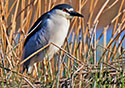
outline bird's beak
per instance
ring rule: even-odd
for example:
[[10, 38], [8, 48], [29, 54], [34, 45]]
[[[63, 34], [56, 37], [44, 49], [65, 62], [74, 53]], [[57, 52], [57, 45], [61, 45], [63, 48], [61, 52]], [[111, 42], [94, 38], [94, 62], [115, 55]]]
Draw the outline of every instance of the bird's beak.
[[85, 17], [83, 15], [78, 13], [74, 11], [71, 11], [70, 14], [72, 16]]

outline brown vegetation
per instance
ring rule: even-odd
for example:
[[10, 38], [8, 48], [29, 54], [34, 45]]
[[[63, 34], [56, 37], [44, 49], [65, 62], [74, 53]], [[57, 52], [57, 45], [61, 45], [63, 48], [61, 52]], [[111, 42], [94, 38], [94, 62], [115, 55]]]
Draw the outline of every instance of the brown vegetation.
[[[124, 88], [125, 84], [125, 26], [125, 0], [1, 0], [0, 3], [0, 80], [1, 88], [8, 87], [48, 87], [68, 87], [66, 86], [78, 88], [93, 87], [115, 87], [120, 86], [118, 87]], [[75, 10], [83, 14], [85, 17], [84, 19], [78, 18], [72, 18], [71, 24], [68, 35], [64, 44], [62, 48], [57, 46], [56, 44], [52, 43], [51, 44], [61, 49], [53, 58], [50, 62], [46, 60], [35, 65], [38, 70], [38, 75], [37, 77], [34, 70], [32, 75], [22, 74], [20, 72], [20, 65], [24, 63], [24, 61], [21, 62], [21, 59], [23, 43], [27, 35], [28, 30], [30, 29], [33, 24], [37, 19], [39, 17], [45, 12], [49, 11], [52, 7], [60, 3], [67, 3], [73, 6]], [[98, 38], [96, 33], [100, 27], [103, 31]], [[107, 41], [107, 35], [111, 35], [110, 41]], [[108, 34], [107, 30], [111, 30], [112, 26], [112, 34]], [[101, 56], [97, 56], [97, 52], [101, 52]], [[100, 45], [101, 37], [103, 41]], [[40, 51], [38, 51], [33, 54], [35, 54]], [[43, 47], [41, 50], [45, 49]], [[123, 34], [123, 36], [120, 35]]]

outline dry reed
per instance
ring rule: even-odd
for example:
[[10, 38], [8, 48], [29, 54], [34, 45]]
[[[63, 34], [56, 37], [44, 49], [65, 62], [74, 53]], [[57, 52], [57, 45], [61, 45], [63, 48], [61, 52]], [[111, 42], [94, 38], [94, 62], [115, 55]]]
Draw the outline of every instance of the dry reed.
[[[114, 0], [114, 3], [110, 0], [106, 0], [102, 1], [98, 0], [68, 0], [70, 1], [62, 0], [6, 0], [1, 0], [0, 3], [0, 80], [1, 88], [8, 87], [34, 87], [32, 88], [39, 87], [37, 88], [44, 87], [50, 87], [54, 88], [65, 87], [77, 88], [77, 87], [81, 88], [92, 87], [119, 87], [124, 88], [125, 84], [125, 48], [125, 19], [124, 0]], [[71, 25], [65, 42], [63, 46], [59, 47], [55, 43], [51, 43], [42, 48], [31, 55], [23, 61], [21, 61], [21, 58], [23, 50], [23, 44], [27, 36], [29, 36], [28, 31], [36, 20], [44, 13], [50, 10], [55, 5], [62, 3], [67, 3], [73, 6], [76, 11], [86, 15], [83, 19], [79, 18], [73, 18], [71, 21]], [[20, 73], [21, 65], [22, 64], [31, 57], [50, 45], [51, 44], [55, 46], [61, 50], [53, 57], [51, 61], [45, 61], [35, 64], [33, 74], [29, 75]], [[101, 21], [105, 21], [105, 19], [102, 20], [100, 19], [104, 17], [103, 14], [107, 13], [114, 8], [120, 8], [116, 11], [116, 15], [113, 15], [112, 19], [107, 23], [105, 25], [100, 27], [104, 30], [99, 34], [97, 33], [99, 29]], [[112, 35], [109, 41], [107, 41], [108, 35], [110, 35], [107, 31], [112, 30]], [[98, 55], [99, 52], [102, 55]], [[100, 41], [103, 39], [103, 42]], [[86, 8], [87, 10], [83, 9]]]

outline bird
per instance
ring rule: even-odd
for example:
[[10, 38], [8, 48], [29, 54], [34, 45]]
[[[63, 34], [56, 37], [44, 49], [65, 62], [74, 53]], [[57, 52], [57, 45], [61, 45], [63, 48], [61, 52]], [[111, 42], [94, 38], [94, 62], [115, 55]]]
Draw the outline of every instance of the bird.
[[[69, 28], [70, 24], [70, 20], [75, 16], [80, 17], [84, 17], [83, 15], [75, 11], [74, 10], [72, 6], [68, 4], [58, 4], [49, 11], [40, 16], [28, 32], [29, 33], [30, 33], [26, 38], [24, 44], [23, 51], [22, 60], [24, 60], [29, 56], [41, 48], [52, 42], [59, 46], [60, 47], [62, 46], [68, 33]], [[27, 74], [31, 74], [33, 68], [33, 64], [39, 62], [43, 61], [47, 56], [49, 60], [50, 60], [55, 53], [59, 50], [58, 48], [52, 45], [50, 45], [50, 46], [41, 51], [23, 63], [23, 73], [25, 70], [29, 73]]]

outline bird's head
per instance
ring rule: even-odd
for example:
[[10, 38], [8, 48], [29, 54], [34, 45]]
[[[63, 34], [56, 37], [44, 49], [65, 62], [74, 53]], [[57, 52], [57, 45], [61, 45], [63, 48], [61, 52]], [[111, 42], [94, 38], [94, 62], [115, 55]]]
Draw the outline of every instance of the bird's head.
[[74, 17], [75, 16], [82, 17], [84, 16], [74, 11], [72, 6], [71, 6], [67, 4], [58, 4], [60, 5], [56, 5], [51, 11], [55, 13], [54, 14], [65, 17], [65, 18], [70, 19]]

